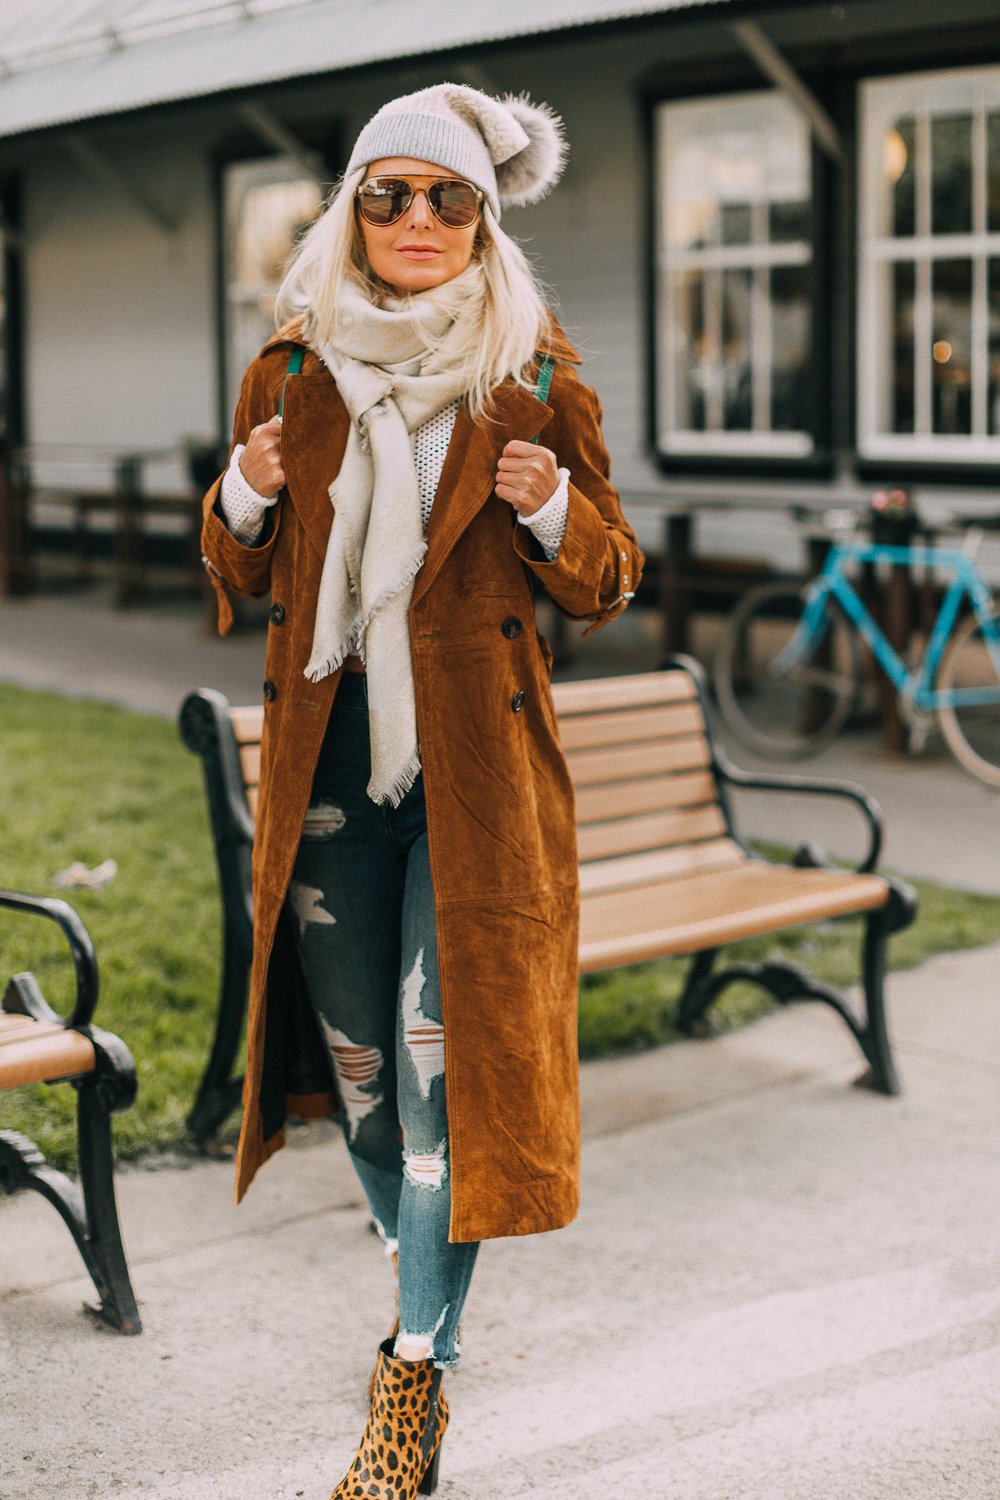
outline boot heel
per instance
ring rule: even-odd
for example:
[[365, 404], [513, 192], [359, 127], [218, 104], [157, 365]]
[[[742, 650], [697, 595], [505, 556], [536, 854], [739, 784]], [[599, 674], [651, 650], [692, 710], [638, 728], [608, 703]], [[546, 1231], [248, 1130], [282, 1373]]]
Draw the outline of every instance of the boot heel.
[[443, 1441], [438, 1445], [432, 1458], [426, 1469], [418, 1487], [417, 1493], [421, 1495], [430, 1495], [434, 1493], [438, 1483], [440, 1459], [443, 1445]]

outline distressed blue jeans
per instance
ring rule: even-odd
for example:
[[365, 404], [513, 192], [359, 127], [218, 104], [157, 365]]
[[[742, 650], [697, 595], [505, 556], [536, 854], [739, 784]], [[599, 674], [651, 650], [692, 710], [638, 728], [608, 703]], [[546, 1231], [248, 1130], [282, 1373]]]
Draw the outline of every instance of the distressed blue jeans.
[[432, 1338], [432, 1357], [443, 1366], [456, 1362], [458, 1325], [479, 1248], [477, 1243], [449, 1243], [450, 1169], [444, 1066], [446, 1040], [442, 1019], [434, 907], [422, 775], [396, 808], [373, 803], [366, 793], [371, 772], [366, 678], [360, 674], [343, 673], [316, 769], [309, 807], [287, 897], [308, 988], [333, 1065], [347, 1146], [373, 1215], [388, 1246], [398, 1240], [400, 1334]]

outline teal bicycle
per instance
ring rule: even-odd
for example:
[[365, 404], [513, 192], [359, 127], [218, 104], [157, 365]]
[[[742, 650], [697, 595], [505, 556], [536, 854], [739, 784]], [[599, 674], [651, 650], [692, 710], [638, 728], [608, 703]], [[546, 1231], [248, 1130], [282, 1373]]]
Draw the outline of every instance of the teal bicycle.
[[[897, 689], [899, 713], [910, 730], [910, 750], [921, 750], [935, 719], [949, 748], [966, 771], [988, 786], [1000, 788], [1000, 616], [991, 591], [976, 567], [970, 552], [918, 545], [903, 546], [846, 542], [832, 545], [821, 574], [809, 585], [764, 585], [748, 593], [727, 620], [715, 654], [714, 680], [720, 712], [737, 738], [751, 750], [783, 759], [812, 755], [831, 742], [861, 705], [865, 680], [862, 641]], [[868, 610], [850, 574], [862, 566], [899, 565], [940, 569], [952, 575], [922, 658], [909, 666], [903, 662]]]

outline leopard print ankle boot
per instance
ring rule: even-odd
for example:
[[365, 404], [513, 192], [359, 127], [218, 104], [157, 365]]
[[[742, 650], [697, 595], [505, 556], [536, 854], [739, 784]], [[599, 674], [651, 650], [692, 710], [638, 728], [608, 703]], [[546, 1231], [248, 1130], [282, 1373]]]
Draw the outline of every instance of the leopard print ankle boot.
[[441, 1372], [430, 1359], [411, 1362], [398, 1359], [393, 1354], [394, 1340], [388, 1339], [379, 1348], [374, 1394], [369, 1418], [357, 1455], [349, 1471], [334, 1492], [330, 1500], [413, 1500], [414, 1495], [430, 1495], [436, 1489], [442, 1439], [449, 1420], [448, 1406], [441, 1388]]

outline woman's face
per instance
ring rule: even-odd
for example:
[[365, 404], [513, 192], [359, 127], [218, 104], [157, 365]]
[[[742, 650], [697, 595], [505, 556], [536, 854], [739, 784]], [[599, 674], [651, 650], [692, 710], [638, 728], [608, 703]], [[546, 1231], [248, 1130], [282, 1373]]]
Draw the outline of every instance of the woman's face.
[[[392, 224], [382, 227], [370, 224], [357, 211], [356, 220], [363, 236], [367, 256], [373, 272], [400, 296], [440, 286], [458, 275], [470, 264], [479, 218], [464, 228], [451, 228], [442, 223], [430, 209], [425, 192], [417, 191], [407, 211]], [[386, 158], [369, 164], [365, 180], [378, 176], [404, 176], [415, 189], [427, 188], [435, 181], [450, 178], [464, 180], [451, 171], [422, 160], [405, 158]]]

